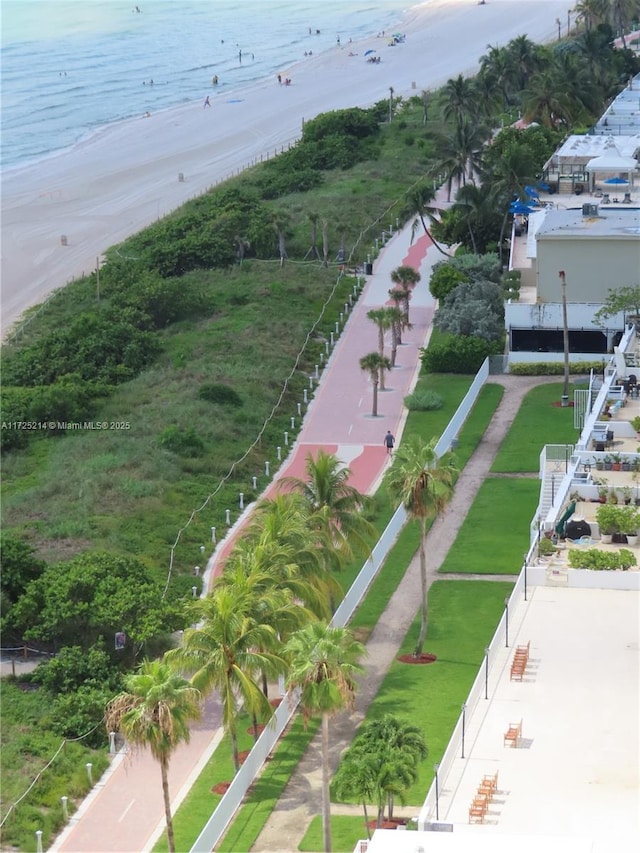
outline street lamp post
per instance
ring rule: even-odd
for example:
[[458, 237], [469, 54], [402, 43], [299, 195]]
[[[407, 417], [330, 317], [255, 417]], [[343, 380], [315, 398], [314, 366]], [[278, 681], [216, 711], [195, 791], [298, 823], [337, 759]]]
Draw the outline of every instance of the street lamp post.
[[561, 40], [561, 22], [560, 18], [556, 18], [556, 23], [558, 30], [558, 41]]
[[571, 23], [571, 9], [567, 9], [567, 37], [570, 33]]

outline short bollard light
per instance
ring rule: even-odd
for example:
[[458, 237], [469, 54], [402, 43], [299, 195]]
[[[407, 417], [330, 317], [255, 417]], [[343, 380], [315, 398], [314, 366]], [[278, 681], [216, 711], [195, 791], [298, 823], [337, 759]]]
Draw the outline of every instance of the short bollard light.
[[295, 429], [295, 417], [292, 416], [290, 420], [291, 427], [291, 431]]
[[287, 446], [288, 446], [289, 442], [289, 434], [286, 430], [284, 433], [284, 445]]
[[192, 594], [193, 598], [196, 598], [197, 596], [197, 588], [196, 586], [192, 586]]
[[302, 405], [299, 401], [297, 404], [297, 412], [300, 417], [301, 415], [302, 409]]
[[254, 491], [257, 490], [257, 478], [258, 477], [254, 476], [252, 478], [252, 486]]
[[37, 847], [37, 853], [43, 853], [42, 836], [43, 833], [42, 830], [39, 830], [35, 831]]
[[194, 574], [197, 578], [199, 576], [200, 572], [200, 566], [196, 565], [195, 567], [194, 565]]
[[277, 457], [278, 461], [281, 461], [282, 457], [281, 447], [279, 446], [276, 447]]
[[240, 491], [239, 496], [239, 506], [242, 511], [244, 508], [244, 493]]
[[216, 544], [216, 527], [212, 525], [211, 530], [211, 539], [212, 543]]
[[[62, 796], [61, 799], [63, 816], [65, 821], [69, 820], [68, 819], [68, 796]], [[115, 742], [115, 733], [111, 733], [110, 738], [112, 734]], [[112, 753], [116, 751], [114, 749], [109, 751], [113, 752]]]
[[303, 390], [303, 400], [305, 404], [308, 403], [308, 392], [306, 388], [304, 389]]
[[89, 762], [85, 764], [87, 772], [88, 780], [90, 785], [93, 785], [92, 772], [92, 764], [93, 763]]
[[228, 527], [231, 523], [230, 512], [230, 509], [226, 509], [225, 512], [225, 521]]
[[269, 461], [265, 461], [265, 476], [268, 477], [270, 476], [270, 472]]

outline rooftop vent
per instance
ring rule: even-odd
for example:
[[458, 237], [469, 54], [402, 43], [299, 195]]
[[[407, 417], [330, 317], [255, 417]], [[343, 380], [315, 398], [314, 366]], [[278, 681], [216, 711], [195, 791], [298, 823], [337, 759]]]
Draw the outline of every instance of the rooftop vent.
[[597, 204], [586, 203], [582, 205], [582, 213], [583, 217], [597, 217], [599, 208]]

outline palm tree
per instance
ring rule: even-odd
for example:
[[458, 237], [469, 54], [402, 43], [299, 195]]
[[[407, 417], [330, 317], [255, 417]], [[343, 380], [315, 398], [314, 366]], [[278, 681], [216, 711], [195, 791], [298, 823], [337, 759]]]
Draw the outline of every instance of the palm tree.
[[419, 436], [413, 436], [398, 449], [394, 463], [385, 476], [386, 487], [393, 497], [400, 500], [411, 518], [419, 521], [421, 529], [419, 553], [420, 559], [422, 615], [420, 634], [413, 654], [416, 658], [422, 654], [427, 634], [427, 584], [426, 551], [427, 520], [438, 518], [451, 498], [454, 482], [458, 471], [450, 454], [439, 458], [435, 451], [436, 441], [435, 437], [426, 445]]
[[[375, 755], [380, 753], [386, 768], [384, 774], [384, 789], [387, 795], [388, 813], [389, 819], [393, 819], [393, 810], [394, 796], [399, 793], [402, 798], [406, 790], [401, 783], [409, 779], [409, 784], [417, 779], [419, 762], [427, 758], [428, 750], [421, 729], [391, 714], [385, 714], [382, 718], [365, 722], [361, 728], [354, 749], [364, 754]], [[397, 778], [393, 780], [390, 771], [393, 768], [400, 771]], [[384, 817], [379, 813], [379, 821]]]
[[373, 389], [372, 416], [377, 418], [378, 412], [378, 389], [380, 382], [380, 377], [383, 370], [391, 369], [391, 361], [386, 357], [381, 357], [376, 351], [363, 356], [360, 360], [360, 366], [363, 371], [369, 373]]
[[305, 259], [310, 256], [315, 259], [319, 259], [320, 255], [317, 246], [317, 233], [318, 223], [320, 219], [318, 212], [310, 212], [307, 214], [311, 227], [311, 245], [305, 256]]
[[608, 4], [607, 0], [580, 0], [576, 4], [575, 9], [576, 13], [576, 23], [584, 23], [587, 31], [606, 21], [608, 16]]
[[524, 35], [520, 35], [511, 40], [507, 46], [508, 55], [514, 78], [516, 82], [516, 88], [520, 91], [526, 87], [532, 75], [540, 69], [542, 60], [540, 52], [541, 48]]
[[561, 76], [554, 74], [552, 70], [545, 70], [531, 78], [529, 86], [522, 91], [522, 103], [524, 115], [527, 121], [536, 121], [548, 128], [555, 129], [561, 126], [568, 127], [576, 116], [576, 104], [569, 91], [566, 83]]
[[128, 676], [125, 680], [126, 692], [121, 693], [108, 703], [105, 714], [106, 731], [120, 731], [130, 743], [139, 748], [148, 746], [153, 756], [160, 764], [169, 853], [176, 853], [172, 819], [168, 777], [169, 758], [177, 745], [190, 740], [189, 721], [198, 719], [201, 713], [200, 692], [179, 675], [164, 660], [142, 661], [137, 672]]
[[488, 45], [489, 52], [480, 58], [480, 76], [489, 82], [501, 95], [504, 108], [508, 108], [511, 102], [511, 94], [513, 90], [513, 68], [507, 48]]
[[370, 544], [375, 538], [375, 530], [362, 511], [369, 504], [369, 499], [348, 483], [350, 469], [344, 466], [335, 455], [319, 450], [314, 458], [310, 453], [306, 458], [306, 478], [287, 477], [282, 479], [282, 484], [302, 495], [310, 509], [309, 525], [312, 530], [326, 532], [333, 547], [344, 559], [352, 558], [354, 551], [368, 555], [370, 551]]
[[447, 121], [452, 121], [456, 124], [460, 124], [476, 111], [476, 103], [472, 79], [463, 77], [462, 73], [456, 78], [447, 80], [443, 88], [444, 103], [442, 110], [442, 114]]
[[[391, 328], [391, 319], [385, 307], [378, 309], [373, 309], [367, 312], [367, 318], [376, 323], [378, 328], [378, 354], [382, 359], [384, 356], [384, 337], [385, 331]], [[384, 380], [384, 373], [381, 373], [380, 389], [385, 391]]]
[[285, 260], [288, 256], [286, 251], [285, 232], [287, 227], [288, 221], [286, 214], [276, 211], [272, 213], [271, 220], [273, 227], [276, 231], [278, 243], [278, 248], [280, 259], [280, 267], [284, 265]]
[[420, 222], [426, 235], [430, 238], [433, 244], [439, 252], [447, 257], [451, 257], [440, 245], [435, 239], [427, 226], [425, 219], [425, 214], [431, 218], [438, 216], [439, 210], [429, 204], [435, 199], [435, 192], [431, 185], [424, 183], [418, 183], [409, 190], [406, 195], [407, 202], [405, 207], [404, 214], [407, 218], [416, 217], [412, 227], [411, 243], [413, 240], [418, 221]]
[[333, 575], [342, 565], [342, 558], [335, 548], [328, 534], [311, 521], [312, 509], [302, 495], [294, 493], [278, 494], [272, 499], [261, 501], [256, 508], [247, 532], [247, 540], [262, 544], [266, 542], [275, 543], [290, 555], [290, 562], [278, 561], [276, 565], [271, 564], [270, 571], [276, 570], [276, 583], [290, 590], [294, 597], [304, 602], [317, 618], [328, 618], [331, 612], [330, 602], [342, 594], [342, 588]]
[[411, 328], [405, 308], [408, 310], [409, 301], [411, 297], [411, 288], [396, 287], [389, 290], [388, 292], [390, 299], [394, 302], [393, 311], [399, 311], [400, 315], [395, 329], [396, 339], [396, 345], [402, 344], [402, 331], [406, 328]]
[[191, 681], [204, 695], [218, 689], [221, 698], [223, 713], [222, 721], [225, 731], [231, 736], [234, 766], [237, 772], [240, 765], [238, 754], [237, 721], [240, 699], [249, 713], [263, 719], [268, 719], [273, 710], [256, 679], [259, 673], [265, 670], [271, 673], [285, 670], [286, 665], [281, 653], [274, 651], [263, 651], [275, 646], [276, 633], [271, 625], [261, 624], [256, 620], [254, 602], [251, 595], [222, 587], [214, 590], [205, 598], [193, 603], [194, 620], [201, 626], [185, 630], [182, 646], [167, 652], [166, 659], [172, 664], [193, 673]]
[[470, 118], [454, 126], [454, 131], [446, 135], [440, 140], [438, 148], [440, 159], [434, 167], [433, 172], [444, 172], [446, 177], [449, 201], [454, 181], [458, 185], [465, 185], [468, 179], [472, 182], [481, 162], [482, 149], [490, 134], [487, 128], [477, 121]]
[[371, 838], [367, 805], [368, 801], [372, 800], [376, 794], [376, 780], [377, 770], [375, 758], [367, 752], [362, 752], [349, 748], [342, 756], [338, 770], [333, 781], [335, 791], [338, 798], [356, 798], [361, 804], [363, 808], [365, 828], [367, 834], [367, 838]]
[[421, 278], [420, 273], [412, 267], [406, 265], [402, 265], [391, 271], [390, 276], [391, 280], [402, 293], [403, 295], [404, 310], [407, 324], [409, 323], [409, 301], [412, 289], [420, 282]]
[[405, 318], [404, 312], [396, 306], [386, 308], [387, 315], [390, 321], [392, 336], [391, 353], [390, 360], [392, 369], [395, 366], [398, 346], [401, 342], [401, 336], [403, 325]]
[[316, 622], [295, 633], [286, 644], [286, 652], [291, 666], [287, 681], [287, 689], [300, 690], [300, 700], [305, 720], [320, 713], [322, 719], [322, 814], [324, 849], [326, 853], [331, 852], [329, 740], [329, 719], [340, 710], [353, 708], [356, 688], [355, 676], [363, 670], [358, 661], [365, 653], [365, 649], [346, 628], [333, 628]]

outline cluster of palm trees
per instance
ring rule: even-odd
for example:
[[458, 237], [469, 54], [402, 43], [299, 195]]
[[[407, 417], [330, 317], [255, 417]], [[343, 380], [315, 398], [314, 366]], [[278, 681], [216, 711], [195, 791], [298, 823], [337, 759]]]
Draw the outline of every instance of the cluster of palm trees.
[[268, 696], [268, 682], [283, 676], [289, 689], [298, 689], [305, 715], [321, 714], [323, 732], [323, 774], [328, 816], [328, 719], [333, 713], [352, 704], [359, 660], [365, 651], [346, 629], [327, 626], [333, 603], [342, 592], [334, 572], [356, 553], [369, 554], [375, 531], [365, 515], [368, 500], [348, 483], [349, 472], [335, 456], [320, 451], [315, 458], [308, 456], [306, 479], [289, 478], [282, 481], [288, 491], [259, 504], [247, 532], [233, 550], [209, 595], [189, 604], [192, 627], [185, 630], [181, 644], [157, 661], [146, 661], [126, 682], [126, 690], [107, 705], [105, 720], [108, 731], [121, 731], [133, 745], [148, 746], [160, 763], [169, 849], [175, 850], [168, 781], [169, 756], [179, 743], [189, 740], [189, 723], [199, 717], [203, 698], [215, 690], [222, 704], [222, 723], [231, 740], [235, 770], [239, 770], [238, 719], [242, 708], [252, 716], [254, 736], [274, 712]]
[[[481, 60], [479, 73], [472, 79], [460, 75], [447, 81], [439, 95], [441, 125], [438, 130], [433, 123], [438, 158], [431, 171], [432, 176], [444, 176], [450, 202], [454, 187], [456, 192], [454, 209], [444, 215], [445, 221], [459, 220], [468, 235], [462, 241], [475, 253], [502, 249], [509, 206], [515, 195], [524, 200], [526, 186], [540, 180], [545, 160], [563, 135], [576, 127], [592, 125], [605, 104], [640, 67], [637, 57], [613, 49], [611, 24], [621, 30], [639, 13], [640, 0], [585, 0], [576, 6], [577, 20], [582, 28], [576, 35], [551, 45], [538, 45], [522, 35], [499, 47], [490, 45]], [[526, 145], [510, 144], [495, 155], [495, 127], [512, 122], [517, 116], [548, 130], [551, 150], [545, 153]], [[461, 242], [460, 229], [442, 229], [435, 224], [435, 235], [446, 242]], [[496, 210], [505, 213], [496, 219]]]
[[363, 723], [353, 744], [343, 755], [334, 783], [337, 796], [357, 799], [363, 808], [367, 838], [371, 837], [367, 807], [368, 803], [374, 802], [377, 808], [376, 827], [381, 827], [384, 820], [386, 807], [389, 821], [393, 819], [394, 802], [396, 798], [404, 805], [407, 789], [418, 779], [419, 763], [427, 757], [428, 752], [423, 733], [418, 727], [391, 714], [386, 714], [381, 718]]
[[[378, 417], [378, 390], [385, 391], [385, 373], [395, 366], [398, 346], [402, 343], [402, 334], [405, 329], [410, 328], [409, 313], [409, 305], [413, 288], [421, 279], [420, 273], [410, 266], [400, 266], [391, 272], [391, 279], [395, 286], [388, 293], [394, 305], [370, 310], [367, 315], [378, 327], [378, 350], [371, 352], [360, 358], [360, 366], [363, 371], [369, 374], [373, 391], [372, 402], [372, 417]], [[392, 337], [390, 358], [385, 355], [385, 333], [390, 329]]]

